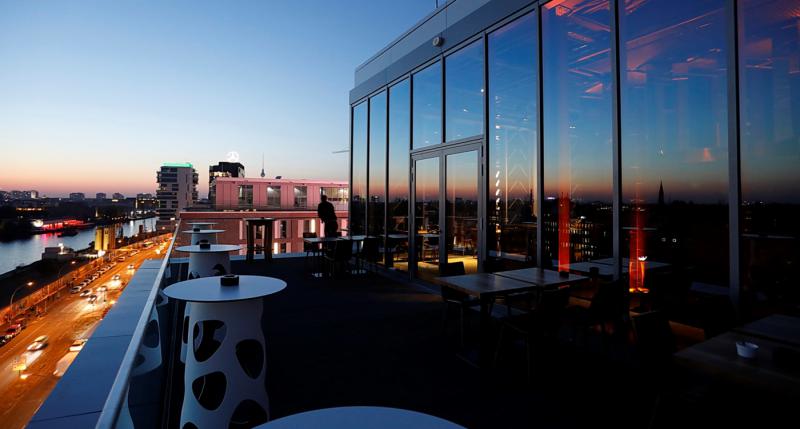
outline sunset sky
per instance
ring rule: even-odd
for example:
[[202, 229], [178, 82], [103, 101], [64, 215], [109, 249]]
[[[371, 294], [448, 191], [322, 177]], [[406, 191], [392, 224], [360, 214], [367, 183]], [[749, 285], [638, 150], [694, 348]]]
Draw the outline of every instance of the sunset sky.
[[208, 165], [225, 159], [227, 152], [237, 151], [249, 177], [258, 176], [263, 152], [268, 176], [347, 180], [347, 153], [331, 154], [348, 146], [348, 91], [353, 87], [353, 69], [435, 8], [434, 0], [347, 0], [347, 7], [336, 1], [173, 1], [167, 2], [115, 1], [29, 2], [0, 0], [0, 144], [3, 166], [0, 170], [0, 190], [35, 189], [49, 196], [63, 196], [70, 192], [130, 194], [155, 191], [155, 172], [163, 161], [191, 161], [200, 174], [200, 194], [206, 195]]

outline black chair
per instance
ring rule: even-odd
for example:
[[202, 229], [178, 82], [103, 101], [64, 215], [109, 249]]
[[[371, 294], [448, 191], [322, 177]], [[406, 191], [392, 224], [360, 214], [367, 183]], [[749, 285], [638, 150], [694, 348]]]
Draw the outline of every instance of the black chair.
[[357, 255], [357, 261], [360, 268], [364, 268], [369, 264], [374, 267], [377, 262], [379, 255], [379, 238], [369, 236], [364, 239], [360, 250]]
[[504, 334], [508, 331], [518, 334], [523, 339], [526, 356], [526, 362], [527, 380], [531, 380], [531, 343], [535, 340], [554, 340], [557, 336], [561, 325], [563, 313], [569, 303], [570, 288], [567, 284], [558, 288], [545, 290], [540, 293], [532, 292], [516, 297], [527, 299], [531, 301], [537, 300], [529, 312], [510, 316], [500, 319], [501, 325], [493, 363], [496, 367], [502, 345]]
[[349, 262], [353, 254], [352, 249], [353, 244], [351, 240], [341, 239], [335, 242], [333, 252], [324, 256], [327, 274], [333, 278], [342, 272], [350, 272], [349, 266]]
[[594, 327], [599, 326], [604, 339], [609, 332], [616, 333], [623, 324], [623, 318], [626, 312], [625, 284], [622, 280], [612, 281], [606, 281], [595, 279], [597, 289], [591, 299], [589, 307], [572, 306], [567, 309], [567, 318], [573, 328], [573, 341], [575, 337], [575, 330], [579, 328], [585, 331]]
[[[303, 249], [305, 253], [305, 262], [307, 266], [309, 256], [313, 257], [317, 257], [321, 255], [321, 250], [319, 245], [315, 243], [308, 243], [304, 241], [303, 244]], [[311, 232], [305, 232], [302, 234], [303, 238], [316, 238], [319, 236], [315, 233]]]
[[652, 416], [648, 428], [653, 426], [669, 382], [672, 371], [670, 367], [672, 356], [676, 349], [675, 337], [671, 329], [667, 315], [662, 311], [652, 311], [633, 316], [631, 321], [636, 342], [636, 350], [649, 384], [656, 387], [658, 392], [653, 405]]
[[[458, 290], [442, 285], [440, 288], [444, 305], [443, 310], [443, 329], [446, 334], [447, 330], [448, 320], [450, 306], [454, 306], [458, 310], [459, 318], [459, 342], [462, 349], [465, 347], [465, 330], [466, 322], [465, 313], [469, 308], [479, 306], [480, 302], [478, 299]], [[465, 275], [465, 270], [464, 263], [460, 261], [459, 262], [447, 263], [440, 265], [440, 276], [444, 277], [461, 275]]]

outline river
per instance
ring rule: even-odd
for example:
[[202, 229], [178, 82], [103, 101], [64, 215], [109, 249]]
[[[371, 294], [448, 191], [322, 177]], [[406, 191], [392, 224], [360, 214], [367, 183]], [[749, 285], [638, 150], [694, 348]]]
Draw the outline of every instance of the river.
[[[95, 238], [95, 227], [83, 230], [79, 230], [77, 235], [71, 236], [58, 237], [56, 233], [33, 235], [29, 237], [7, 241], [0, 241], [0, 274], [10, 271], [20, 265], [26, 265], [39, 260], [46, 247], [56, 247], [62, 242], [64, 246], [79, 250], [86, 248]], [[156, 217], [130, 221], [121, 224], [125, 237], [138, 233], [139, 225], [144, 225], [145, 231], [154, 231], [156, 224]]]

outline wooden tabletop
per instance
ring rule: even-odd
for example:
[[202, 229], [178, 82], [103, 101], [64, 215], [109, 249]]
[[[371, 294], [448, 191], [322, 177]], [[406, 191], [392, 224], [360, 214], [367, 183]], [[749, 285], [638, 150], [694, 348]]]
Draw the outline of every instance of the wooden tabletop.
[[437, 277], [436, 280], [442, 284], [470, 295], [485, 298], [493, 296], [525, 291], [540, 288], [540, 286], [506, 277], [488, 273], [473, 274], [443, 277]]
[[753, 322], [733, 330], [737, 332], [757, 337], [784, 343], [795, 346], [800, 347], [800, 318], [789, 316], [776, 314]]
[[[800, 358], [800, 348], [766, 339], [731, 331], [720, 335], [675, 353], [674, 357], [677, 364], [728, 381], [735, 385], [745, 385], [762, 389], [766, 392], [778, 394], [793, 393], [796, 397], [800, 392]], [[755, 358], [748, 360], [737, 355], [736, 345], [737, 341], [747, 341], [759, 346]]]
[[587, 280], [587, 277], [573, 274], [563, 277], [557, 271], [539, 268], [517, 269], [519, 270], [504, 271], [495, 273], [496, 275], [528, 283], [531, 283], [541, 287], [550, 288], [568, 284], [572, 284]]

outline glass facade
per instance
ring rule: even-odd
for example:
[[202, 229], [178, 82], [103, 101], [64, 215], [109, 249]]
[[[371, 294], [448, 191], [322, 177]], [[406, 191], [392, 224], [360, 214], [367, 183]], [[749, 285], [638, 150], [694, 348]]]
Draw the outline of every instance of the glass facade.
[[489, 140], [487, 213], [488, 217], [487, 238], [488, 257], [500, 263], [494, 265], [499, 269], [521, 263], [523, 265], [535, 265], [536, 260], [537, 208], [537, 149], [538, 119], [537, 115], [538, 93], [538, 25], [535, 13], [530, 13], [488, 35]]
[[[728, 286], [728, 180], [727, 91], [726, 1], [678, 2], [657, 0], [624, 10], [620, 17], [621, 106], [622, 206], [623, 271], [627, 269], [630, 291], [646, 292], [662, 284], [666, 290], [653, 292], [660, 298], [700, 283], [721, 287]], [[661, 264], [681, 277], [661, 282], [657, 270], [649, 268]]]
[[442, 142], [442, 76], [441, 63], [437, 62], [418, 72], [412, 76], [413, 88], [413, 148], [416, 149], [440, 143]]
[[[558, 0], [534, 4], [501, 22], [460, 21], [471, 29], [464, 40], [446, 40], [443, 51], [408, 66], [407, 74], [397, 74], [401, 60], [384, 70], [396, 81], [369, 90], [372, 97], [383, 97], [388, 88], [388, 123], [374, 123], [377, 144], [384, 146], [388, 127], [388, 152], [376, 153], [375, 162], [386, 157], [389, 171], [379, 171], [375, 177], [388, 182], [388, 217], [374, 228], [385, 228], [389, 234], [414, 230], [416, 247], [409, 252], [421, 276], [434, 273], [442, 258], [476, 257], [485, 272], [533, 265], [585, 273], [593, 265], [606, 277], [620, 275], [635, 309], [665, 309], [671, 318], [694, 323], [693, 307], [712, 296], [721, 301], [741, 297], [753, 312], [785, 308], [800, 302], [800, 288], [792, 287], [791, 274], [800, 261], [800, 186], [800, 4], [795, 0], [710, 0], [677, 2], [666, 0]], [[351, 211], [353, 231], [364, 232], [367, 153], [367, 115], [363, 99], [353, 107], [353, 165]], [[480, 185], [474, 194], [459, 182], [477, 177]], [[407, 200], [415, 201], [412, 219], [406, 219]]]
[[796, 1], [770, 0], [739, 0], [740, 87], [741, 191], [742, 200], [741, 221], [742, 234], [740, 244], [743, 295], [755, 305], [754, 311], [775, 310], [800, 303], [800, 291], [794, 276], [800, 260], [800, 179], [800, 30], [800, 4]]
[[484, 56], [483, 41], [479, 40], [446, 57], [445, 62], [445, 133], [446, 141], [455, 141], [477, 136], [483, 135], [484, 111]]
[[408, 217], [409, 203], [409, 160], [411, 115], [410, 106], [410, 84], [408, 78], [389, 88], [389, 107], [388, 192], [387, 247], [391, 252], [387, 262], [403, 270], [407, 270], [409, 221]]
[[542, 9], [542, 56], [544, 97], [543, 114], [544, 201], [543, 206], [543, 266], [569, 269], [571, 263], [612, 257], [613, 231], [612, 219], [613, 177], [613, 164], [611, 130], [612, 120], [612, 80], [610, 57], [610, 1], [583, 0], [571, 2], [572, 9], [562, 5]]
[[369, 195], [367, 212], [368, 218], [367, 234], [376, 236], [384, 234], [384, 227], [386, 196], [386, 148], [387, 142], [386, 138], [387, 128], [387, 93], [384, 91], [370, 98], [369, 104], [370, 108], [369, 115], [369, 170], [368, 191]]
[[366, 234], [366, 206], [367, 184], [367, 105], [365, 101], [352, 109], [352, 132], [351, 155], [351, 187], [350, 218], [349, 225], [350, 233], [354, 235]]

